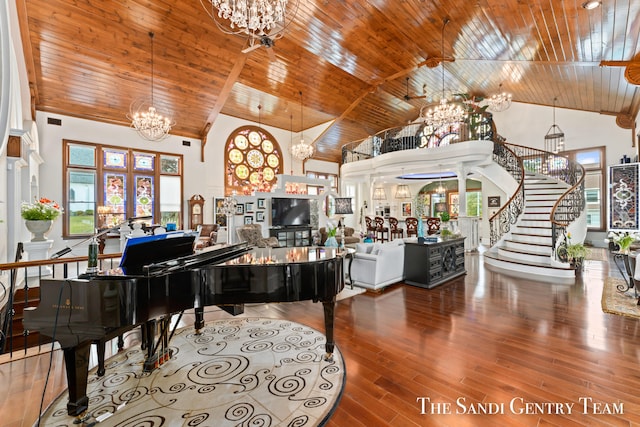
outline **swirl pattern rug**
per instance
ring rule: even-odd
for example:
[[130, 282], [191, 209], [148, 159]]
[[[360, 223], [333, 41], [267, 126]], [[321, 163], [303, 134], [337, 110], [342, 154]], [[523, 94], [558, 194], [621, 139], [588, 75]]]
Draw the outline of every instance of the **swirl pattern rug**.
[[603, 312], [613, 314], [635, 318], [640, 318], [640, 307], [638, 304], [638, 298], [635, 293], [635, 289], [627, 289], [628, 285], [623, 279], [608, 277], [605, 280], [601, 302]]
[[[200, 335], [195, 335], [193, 327], [178, 329], [171, 341], [173, 356], [158, 369], [150, 373], [142, 373], [144, 353], [139, 347], [126, 350], [107, 360], [105, 376], [97, 377], [95, 367], [89, 374], [88, 389], [89, 405], [87, 426], [100, 420], [99, 426], [261, 426], [319, 426], [326, 422], [340, 399], [346, 377], [344, 362], [338, 350], [334, 352], [333, 361], [323, 361], [325, 335], [309, 327], [288, 320], [255, 318], [234, 319], [208, 322]], [[40, 422], [41, 426], [73, 426], [74, 418], [67, 415], [66, 406], [68, 396], [65, 391], [44, 413]]]

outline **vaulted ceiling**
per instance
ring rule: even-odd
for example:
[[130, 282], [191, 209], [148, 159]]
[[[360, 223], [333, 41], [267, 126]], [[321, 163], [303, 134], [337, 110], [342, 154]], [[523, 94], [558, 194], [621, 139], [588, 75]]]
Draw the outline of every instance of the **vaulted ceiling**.
[[447, 93], [467, 93], [481, 97], [503, 90], [513, 93], [513, 101], [552, 106], [555, 98], [557, 107], [615, 115], [621, 127], [631, 128], [640, 108], [639, 88], [626, 79], [640, 83], [638, 64], [633, 62], [640, 52], [640, 0], [604, 0], [600, 8], [585, 10], [580, 0], [301, 0], [295, 17], [274, 47], [260, 47], [245, 54], [246, 38], [222, 33], [198, 0], [16, 0], [34, 109], [129, 126], [127, 114], [133, 101], [151, 95], [151, 48], [149, 32], [154, 32], [154, 102], [172, 113], [175, 123], [172, 134], [201, 139], [221, 113], [296, 132], [333, 120], [333, 124], [315, 142], [317, 159], [340, 161], [340, 146], [416, 118], [425, 103], [437, 102], [442, 92], [443, 66], [433, 66], [444, 53], [455, 61], [444, 63], [444, 85]]

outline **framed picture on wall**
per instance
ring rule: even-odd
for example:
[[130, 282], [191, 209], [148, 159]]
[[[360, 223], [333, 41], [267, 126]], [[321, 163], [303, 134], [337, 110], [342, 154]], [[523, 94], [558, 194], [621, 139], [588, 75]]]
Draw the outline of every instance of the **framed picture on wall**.
[[245, 225], [252, 224], [253, 222], [253, 216], [244, 216], [244, 223]]
[[248, 213], [252, 213], [254, 210], [254, 204], [253, 202], [249, 202], [245, 204], [245, 212]]
[[240, 203], [239, 202], [236, 206], [236, 215], [243, 215], [244, 213], [244, 205]]
[[488, 199], [488, 207], [492, 208], [496, 208], [500, 207], [500, 196], [489, 196]]
[[401, 205], [401, 213], [403, 217], [408, 217], [412, 216], [412, 203], [410, 202], [402, 202]]
[[226, 227], [227, 218], [223, 211], [224, 202], [224, 198], [214, 198], [214, 223], [219, 225], [219, 227]]
[[453, 216], [457, 216], [459, 213], [459, 193], [457, 193], [451, 192], [453, 193], [449, 193], [449, 213]]
[[258, 211], [256, 214], [256, 222], [264, 222], [264, 212]]
[[265, 199], [263, 198], [261, 199], [257, 199], [257, 208], [260, 209], [265, 209]]

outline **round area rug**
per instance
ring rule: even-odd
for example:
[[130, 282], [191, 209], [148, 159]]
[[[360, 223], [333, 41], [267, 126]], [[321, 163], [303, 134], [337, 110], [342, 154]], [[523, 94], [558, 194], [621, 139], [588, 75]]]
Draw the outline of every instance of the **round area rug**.
[[[322, 426], [329, 418], [340, 399], [346, 377], [344, 361], [336, 347], [332, 362], [323, 361], [325, 335], [309, 327], [286, 320], [255, 318], [234, 319], [208, 322], [200, 335], [195, 335], [193, 327], [179, 328], [170, 342], [174, 355], [158, 369], [150, 373], [141, 372], [145, 352], [138, 348], [125, 350], [106, 361], [106, 375], [98, 377], [95, 368], [90, 371], [88, 384], [89, 410], [85, 425], [90, 425], [99, 420], [98, 426], [262, 426]], [[69, 395], [65, 392], [54, 401], [41, 417], [40, 426], [73, 426], [74, 418], [67, 415], [66, 406]]]

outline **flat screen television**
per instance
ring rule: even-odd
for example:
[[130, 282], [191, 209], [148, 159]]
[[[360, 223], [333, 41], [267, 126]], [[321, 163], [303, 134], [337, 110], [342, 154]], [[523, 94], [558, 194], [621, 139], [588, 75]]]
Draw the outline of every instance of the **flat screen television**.
[[273, 227], [296, 226], [309, 226], [311, 218], [310, 211], [310, 199], [292, 198], [272, 198], [271, 203], [271, 222]]

